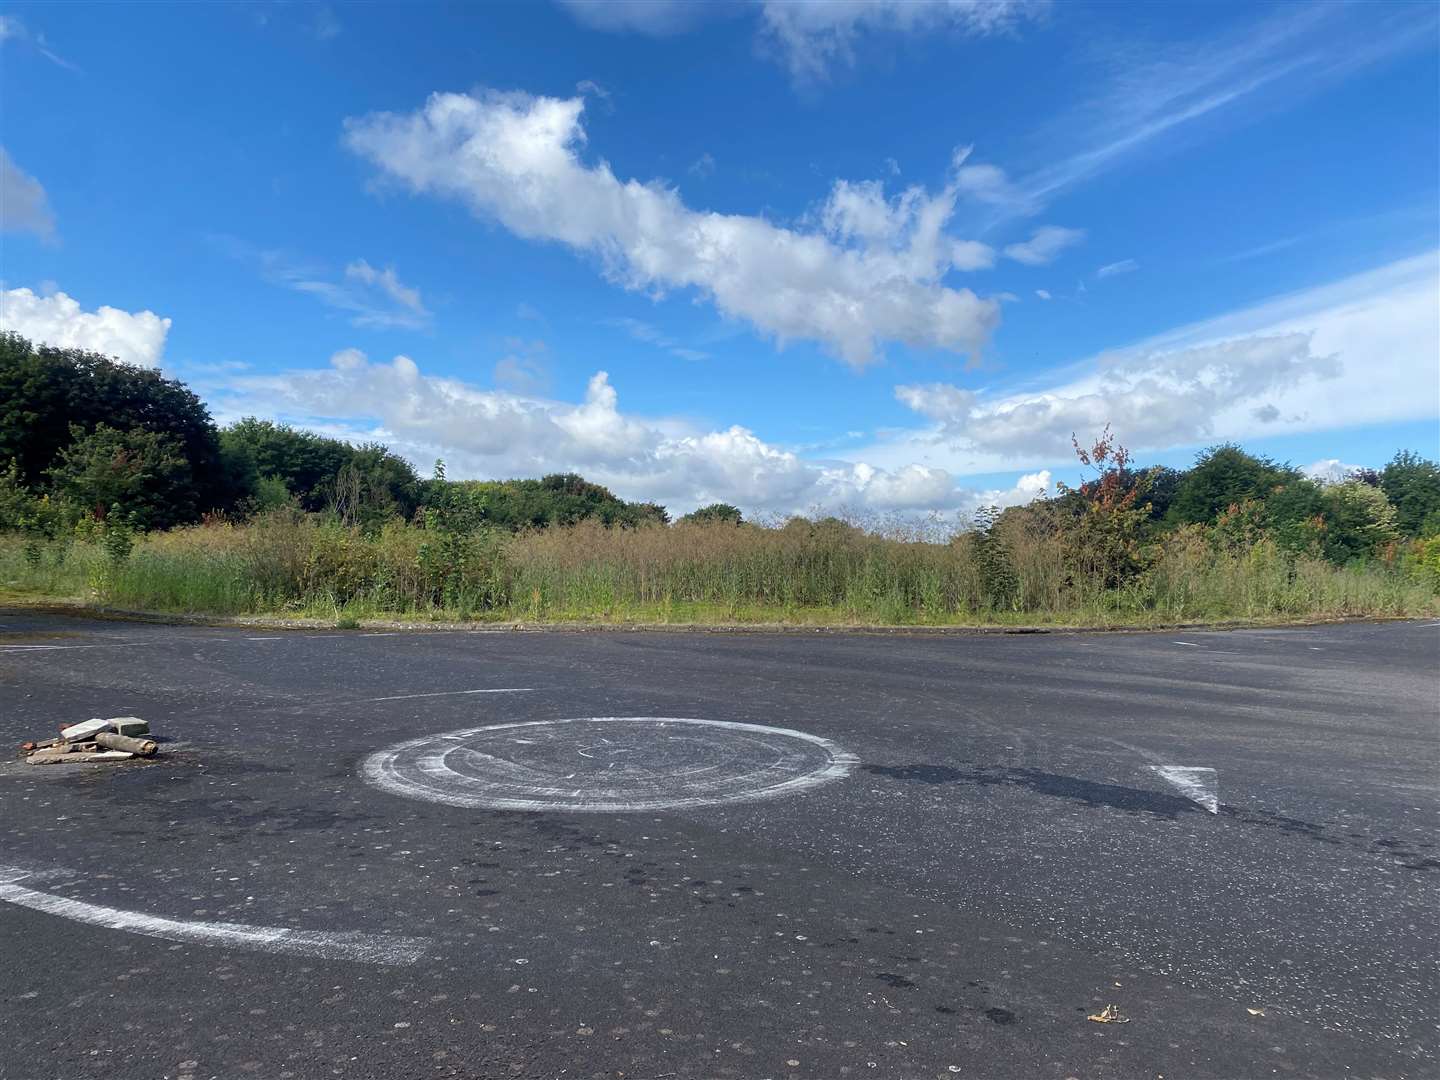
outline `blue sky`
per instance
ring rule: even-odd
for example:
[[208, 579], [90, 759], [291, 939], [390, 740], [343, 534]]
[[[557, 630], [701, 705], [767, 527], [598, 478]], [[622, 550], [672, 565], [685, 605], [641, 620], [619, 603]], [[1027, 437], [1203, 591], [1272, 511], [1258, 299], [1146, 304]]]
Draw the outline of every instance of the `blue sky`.
[[532, 3], [485, 4], [0, 5], [0, 243], [4, 325], [40, 339], [91, 347], [162, 368], [196, 386], [221, 421], [252, 413], [391, 444], [423, 467], [443, 455], [452, 475], [513, 476], [569, 469], [676, 509], [719, 499], [777, 514], [821, 506], [879, 513], [963, 512], [984, 501], [1017, 501], [1074, 472], [1068, 438], [1111, 424], [1144, 462], [1187, 463], [1199, 447], [1230, 438], [1297, 463], [1381, 464], [1400, 446], [1437, 454], [1440, 159], [1436, 7], [1419, 4], [1156, 5], [1000, 3]]

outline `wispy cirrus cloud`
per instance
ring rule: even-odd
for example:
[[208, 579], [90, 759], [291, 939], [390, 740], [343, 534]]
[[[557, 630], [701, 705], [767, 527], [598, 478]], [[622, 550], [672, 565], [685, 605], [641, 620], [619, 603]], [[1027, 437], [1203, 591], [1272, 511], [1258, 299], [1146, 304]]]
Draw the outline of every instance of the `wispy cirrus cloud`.
[[1130, 258], [1100, 266], [1096, 272], [1096, 276], [1102, 279], [1131, 273], [1141, 268], [1138, 260]]
[[1049, 0], [753, 0], [747, 3], [701, 3], [694, 0], [557, 0], [577, 21], [593, 29], [665, 37], [694, 30], [714, 19], [753, 13], [758, 18], [757, 45], [786, 67], [797, 86], [810, 86], [827, 81], [835, 69], [855, 66], [858, 49], [867, 38], [943, 33], [978, 37], [1014, 32], [1024, 22], [1041, 19], [1050, 7]]
[[0, 14], [0, 45], [11, 43], [32, 49], [38, 54], [57, 66], [72, 72], [79, 72], [80, 68], [54, 51], [43, 33], [31, 30], [19, 17], [12, 14]]
[[1029, 135], [1031, 164], [1007, 171], [992, 165], [986, 192], [1000, 215], [1024, 216], [1036, 213], [1060, 193], [1140, 155], [1187, 137], [1193, 138], [1288, 107], [1357, 72], [1412, 49], [1432, 47], [1440, 24], [1440, 8], [1427, 4], [1382, 5], [1325, 3], [1285, 5], [1209, 36], [1174, 42], [1128, 41], [1100, 54], [1092, 80], [1098, 89]]
[[657, 347], [680, 359], [691, 361], [709, 360], [710, 354], [679, 342], [648, 322], [630, 317], [620, 317], [605, 320], [606, 324], [624, 330], [631, 338]]
[[400, 278], [394, 266], [376, 268], [363, 258], [350, 261], [338, 275], [319, 264], [304, 260], [284, 250], [259, 248], [231, 235], [218, 234], [207, 237], [213, 245], [231, 257], [255, 267], [262, 279], [271, 284], [313, 297], [328, 307], [347, 313], [352, 326], [376, 329], [423, 329], [431, 326], [432, 314], [425, 306], [419, 289], [406, 285]]
[[1085, 230], [1058, 226], [1043, 226], [1034, 230], [1029, 240], [1010, 244], [1004, 248], [1004, 254], [1009, 258], [1029, 266], [1038, 266], [1050, 264], [1065, 250], [1082, 242], [1086, 235]]

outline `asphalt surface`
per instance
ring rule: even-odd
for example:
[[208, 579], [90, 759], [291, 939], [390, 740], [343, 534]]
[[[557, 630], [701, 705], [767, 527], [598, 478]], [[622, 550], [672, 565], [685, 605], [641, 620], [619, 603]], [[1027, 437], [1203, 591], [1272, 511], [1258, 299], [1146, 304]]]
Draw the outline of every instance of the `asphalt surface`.
[[[168, 740], [154, 762], [0, 769], [0, 1078], [212, 1077], [1065, 1078], [1431, 1077], [1439, 1074], [1440, 624], [1389, 623], [1222, 633], [905, 637], [624, 633], [314, 633], [138, 625], [0, 612], [0, 736], [12, 745], [90, 716], [139, 715]], [[1152, 766], [1214, 768], [1221, 808], [1211, 814]], [[1086, 1020], [1113, 1002], [1130, 1023]], [[718, 720], [705, 726], [586, 718]], [[616, 809], [632, 785], [639, 810]], [[484, 804], [498, 790], [519, 809]]]

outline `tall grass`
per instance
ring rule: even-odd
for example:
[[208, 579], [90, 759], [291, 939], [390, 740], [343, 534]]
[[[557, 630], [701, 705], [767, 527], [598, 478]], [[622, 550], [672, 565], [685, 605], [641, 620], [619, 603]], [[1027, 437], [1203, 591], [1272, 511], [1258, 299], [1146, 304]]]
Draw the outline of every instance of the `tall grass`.
[[[211, 614], [293, 614], [343, 620], [370, 618], [712, 622], [872, 623], [876, 624], [1041, 623], [1136, 624], [1179, 621], [1440, 613], [1435, 585], [1381, 565], [1339, 568], [1318, 559], [1289, 557], [1263, 538], [1241, 549], [1217, 548], [1203, 529], [1173, 533], [1150, 551], [1147, 571], [1122, 588], [1104, 588], [1068, 560], [1064, 537], [1023, 514], [1001, 520], [988, 541], [973, 531], [942, 537], [873, 532], [836, 521], [793, 521], [779, 528], [692, 523], [619, 530], [591, 522], [527, 533], [448, 536], [395, 521], [372, 535], [312, 516], [281, 512], [244, 525], [218, 524], [184, 528], [142, 537], [127, 558], [116, 559], [99, 544], [70, 540], [29, 546], [18, 537], [0, 537], [0, 592], [89, 601], [124, 608]], [[994, 589], [997, 559], [1003, 561], [1005, 589]]]

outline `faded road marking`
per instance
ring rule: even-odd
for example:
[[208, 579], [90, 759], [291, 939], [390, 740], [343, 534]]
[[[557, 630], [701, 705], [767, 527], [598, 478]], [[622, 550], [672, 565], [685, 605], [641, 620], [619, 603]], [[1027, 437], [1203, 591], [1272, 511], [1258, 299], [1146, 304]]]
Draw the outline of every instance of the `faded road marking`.
[[1166, 765], [1151, 765], [1151, 769], [1187, 797], [1213, 814], [1218, 814], [1219, 805], [1218, 794], [1218, 775], [1215, 768]]
[[858, 759], [828, 739], [795, 730], [735, 722], [663, 717], [586, 717], [497, 724], [408, 740], [369, 756], [361, 765], [362, 775], [371, 783], [396, 795], [452, 805], [499, 809], [615, 813], [687, 808], [761, 800], [800, 792], [848, 775]]
[[391, 965], [408, 965], [421, 959], [429, 949], [429, 939], [350, 932], [311, 931], [230, 923], [178, 920], [84, 902], [24, 887], [15, 882], [24, 872], [0, 866], [0, 900], [62, 918], [144, 936], [208, 946], [233, 947], [258, 951]]
[[74, 650], [79, 649], [131, 647], [136, 647], [159, 644], [158, 642], [150, 642], [123, 642], [76, 645], [0, 645], [0, 652], [20, 651]]
[[453, 696], [483, 694], [493, 694], [533, 692], [534, 688], [494, 688], [492, 689], [473, 689], [454, 691], [417, 693], [388, 696], [345, 702], [345, 704], [354, 704], [403, 700], [444, 696]]

